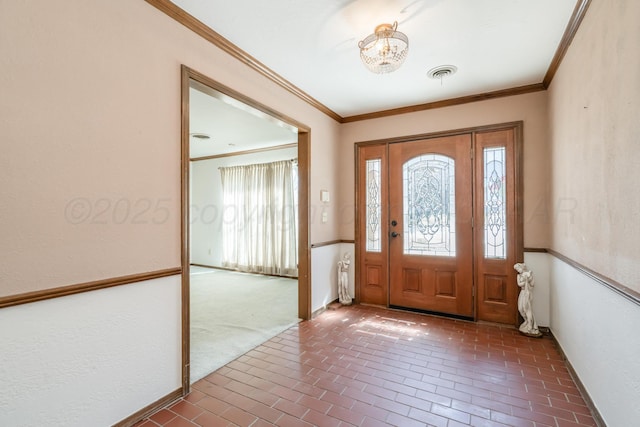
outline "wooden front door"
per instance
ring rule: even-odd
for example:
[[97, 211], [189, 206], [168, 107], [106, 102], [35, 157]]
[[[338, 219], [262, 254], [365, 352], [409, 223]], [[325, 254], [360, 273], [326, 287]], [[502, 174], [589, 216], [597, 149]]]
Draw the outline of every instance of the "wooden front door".
[[513, 265], [523, 260], [521, 182], [519, 177], [521, 122], [506, 125], [485, 127], [445, 136], [426, 136], [403, 141], [386, 141], [362, 143], [357, 149], [356, 302], [447, 314], [472, 319], [517, 324], [517, 287]]
[[389, 260], [390, 270], [389, 305], [451, 314], [473, 318], [473, 262], [471, 134], [458, 135], [389, 145], [389, 219], [390, 223]]

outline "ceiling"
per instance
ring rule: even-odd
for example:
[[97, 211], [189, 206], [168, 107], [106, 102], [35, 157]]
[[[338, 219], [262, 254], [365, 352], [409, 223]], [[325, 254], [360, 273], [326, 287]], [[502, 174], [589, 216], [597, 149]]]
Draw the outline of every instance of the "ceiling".
[[[297, 129], [286, 124], [260, 111], [196, 82], [192, 82], [189, 93], [190, 159], [212, 156], [219, 156], [242, 151], [242, 152], [269, 147], [297, 143]], [[208, 139], [202, 139], [193, 135], [207, 135]]]
[[[243, 51], [335, 114], [343, 118], [532, 85], [541, 84], [559, 47], [577, 4], [576, 0], [249, 0], [171, 0], [174, 4], [202, 22]], [[371, 34], [377, 24], [398, 22], [398, 29], [409, 37], [409, 56], [400, 69], [390, 74], [374, 74], [366, 69], [359, 59], [358, 41]], [[427, 71], [440, 65], [454, 65], [459, 70], [453, 75], [440, 80], [427, 78]]]

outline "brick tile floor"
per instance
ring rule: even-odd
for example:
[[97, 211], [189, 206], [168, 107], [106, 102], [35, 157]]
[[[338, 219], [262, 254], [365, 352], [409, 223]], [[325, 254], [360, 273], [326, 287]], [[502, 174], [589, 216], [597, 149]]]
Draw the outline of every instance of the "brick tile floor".
[[594, 420], [572, 379], [551, 337], [527, 338], [512, 327], [463, 321], [357, 305], [326, 311], [311, 321], [303, 322], [268, 341], [194, 384], [191, 393], [137, 424], [136, 427], [178, 426], [363, 426], [520, 426], [529, 427], [596, 426]]

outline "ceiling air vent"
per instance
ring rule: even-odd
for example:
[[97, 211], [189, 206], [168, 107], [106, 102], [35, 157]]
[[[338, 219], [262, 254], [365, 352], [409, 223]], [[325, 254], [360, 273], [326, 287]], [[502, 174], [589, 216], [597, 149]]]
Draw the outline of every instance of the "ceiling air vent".
[[443, 78], [451, 76], [457, 72], [457, 67], [452, 65], [443, 65], [441, 66], [435, 67], [431, 69], [427, 72], [427, 76], [432, 79], [440, 80], [441, 84]]
[[210, 139], [210, 136], [204, 133], [191, 133], [190, 136], [197, 139], [205, 140]]

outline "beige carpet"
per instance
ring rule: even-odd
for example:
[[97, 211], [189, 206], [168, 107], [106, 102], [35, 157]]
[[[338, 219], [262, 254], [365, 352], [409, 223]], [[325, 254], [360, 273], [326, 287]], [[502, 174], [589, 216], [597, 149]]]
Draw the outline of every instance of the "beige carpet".
[[299, 320], [297, 314], [297, 280], [233, 272], [197, 267], [192, 267], [190, 279], [191, 307], [191, 322], [190, 378], [193, 383], [283, 331], [296, 324]]

